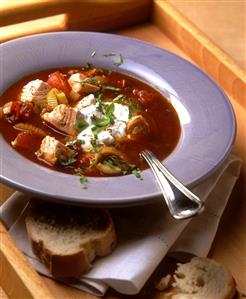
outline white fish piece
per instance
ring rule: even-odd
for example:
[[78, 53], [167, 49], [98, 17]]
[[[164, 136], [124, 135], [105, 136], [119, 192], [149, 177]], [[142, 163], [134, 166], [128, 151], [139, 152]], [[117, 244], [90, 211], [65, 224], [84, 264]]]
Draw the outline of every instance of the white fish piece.
[[68, 80], [69, 85], [70, 85], [74, 92], [79, 93], [85, 92], [86, 93], [91, 93], [96, 92], [100, 90], [100, 87], [96, 85], [89, 83], [89, 81], [90, 77], [86, 77], [84, 74], [80, 73], [74, 73], [76, 74], [72, 74]]
[[52, 166], [56, 164], [59, 158], [60, 160], [67, 161], [73, 154], [74, 156], [74, 151], [67, 147], [62, 143], [54, 138], [55, 137], [47, 136], [45, 137], [44, 137], [41, 143], [40, 148], [36, 153], [38, 158], [47, 164]]
[[74, 73], [76, 74], [72, 74], [68, 80], [68, 82], [73, 90], [74, 92], [79, 93], [82, 91], [82, 86], [81, 82], [86, 78], [83, 74], [79, 73]]
[[49, 123], [61, 131], [66, 133], [70, 135], [75, 135], [76, 131], [75, 127], [76, 121], [81, 116], [80, 112], [72, 108], [67, 106], [64, 104], [60, 104], [54, 108], [52, 112], [47, 112], [42, 115], [42, 119]]
[[41, 100], [45, 98], [48, 92], [50, 91], [51, 87], [45, 82], [39, 79], [35, 79], [37, 80], [33, 80], [28, 83], [23, 87], [20, 99], [24, 102], [31, 102], [36, 103]]

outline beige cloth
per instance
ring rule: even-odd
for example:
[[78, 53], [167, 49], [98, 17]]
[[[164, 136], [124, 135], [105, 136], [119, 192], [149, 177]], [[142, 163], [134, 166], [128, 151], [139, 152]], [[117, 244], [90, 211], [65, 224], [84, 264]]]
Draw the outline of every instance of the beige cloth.
[[[118, 245], [115, 251], [110, 255], [106, 257], [97, 259], [94, 264], [92, 270], [80, 279], [69, 283], [70, 285], [98, 296], [103, 296], [109, 286], [121, 293], [128, 294], [134, 294], [138, 293], [165, 255], [175, 252], [186, 252], [200, 256], [206, 256], [212, 243], [223, 211], [240, 172], [241, 160], [232, 154], [214, 174], [192, 190], [205, 201], [205, 211], [191, 220], [175, 220], [169, 214], [163, 200], [156, 200], [155, 203], [136, 207], [117, 209], [111, 211], [116, 227], [118, 238]], [[10, 233], [36, 270], [44, 275], [49, 276], [45, 268], [36, 258], [31, 251], [24, 223], [24, 218], [25, 208], [28, 203], [28, 196], [17, 192], [1, 207], [1, 215], [4, 222], [10, 229]]]

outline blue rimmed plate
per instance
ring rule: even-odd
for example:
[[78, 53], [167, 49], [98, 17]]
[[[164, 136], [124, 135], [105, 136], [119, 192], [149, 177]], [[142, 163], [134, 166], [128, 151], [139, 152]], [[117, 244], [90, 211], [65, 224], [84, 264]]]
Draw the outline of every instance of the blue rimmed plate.
[[[221, 164], [229, 154], [234, 141], [236, 128], [233, 110], [226, 96], [213, 80], [191, 63], [174, 54], [144, 42], [129, 38], [111, 34], [87, 32], [61, 32], [36, 35], [18, 39], [0, 45], [1, 72], [0, 77], [0, 93], [2, 94], [6, 88], [24, 76], [45, 69], [66, 66], [74, 66], [83, 65], [90, 61], [97, 66], [112, 69], [132, 75], [145, 81], [157, 88], [168, 97], [178, 112], [182, 127], [182, 136], [175, 150], [163, 162], [170, 171], [183, 183], [188, 186], [193, 186], [213, 173]], [[88, 189], [82, 189], [78, 177], [53, 171], [32, 162], [23, 157], [7, 144], [1, 136], [0, 142], [1, 152], [1, 180], [17, 189], [55, 200], [94, 206], [124, 206], [148, 202], [160, 195], [160, 191], [150, 170], [142, 171], [143, 180], [139, 180], [132, 175], [106, 178], [89, 178]], [[122, 53], [124, 63], [117, 67], [113, 63], [114, 57], [105, 57], [103, 53], [112, 51]], [[92, 51], [96, 51], [96, 55], [91, 57]]]

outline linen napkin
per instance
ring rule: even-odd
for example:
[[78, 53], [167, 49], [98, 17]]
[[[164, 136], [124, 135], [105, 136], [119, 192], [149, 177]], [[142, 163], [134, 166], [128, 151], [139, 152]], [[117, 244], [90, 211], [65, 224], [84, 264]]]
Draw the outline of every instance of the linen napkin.
[[[103, 296], [109, 286], [122, 294], [134, 294], [138, 293], [165, 255], [177, 252], [185, 252], [199, 256], [206, 256], [212, 243], [222, 214], [240, 172], [241, 160], [232, 154], [216, 172], [192, 190], [196, 194], [202, 198], [205, 202], [205, 211], [200, 215], [195, 217], [191, 220], [176, 220], [171, 217], [164, 202], [161, 198], [156, 199], [153, 203], [142, 206], [117, 209], [112, 209], [111, 213], [114, 219], [118, 238], [118, 245], [112, 254], [106, 257], [96, 259], [90, 272], [89, 272], [80, 279], [63, 281], [69, 285], [90, 293], [97, 296]], [[26, 231], [24, 221], [24, 216], [26, 207], [30, 198], [27, 195], [17, 192], [9, 198], [1, 208], [1, 216], [3, 221], [9, 229], [10, 233], [36, 270], [42, 274], [49, 277], [48, 273], [44, 267], [32, 253]]]

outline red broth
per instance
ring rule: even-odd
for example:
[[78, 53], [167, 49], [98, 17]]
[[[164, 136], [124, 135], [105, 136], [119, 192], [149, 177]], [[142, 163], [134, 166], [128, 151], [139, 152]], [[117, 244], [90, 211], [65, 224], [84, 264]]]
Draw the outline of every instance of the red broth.
[[[159, 159], [164, 159], [174, 150], [179, 140], [181, 132], [180, 122], [177, 114], [174, 108], [168, 100], [159, 92], [149, 85], [137, 79], [121, 73], [113, 71], [92, 68], [90, 69], [78, 67], [74, 68], [66, 68], [47, 70], [30, 75], [20, 80], [8, 88], [0, 98], [0, 107], [11, 101], [20, 101], [20, 95], [24, 85], [33, 80], [38, 79], [48, 82], [51, 73], [58, 72], [63, 75], [62, 79], [65, 86], [59, 85], [56, 80], [51, 83], [64, 92], [68, 100], [68, 106], [75, 107], [77, 102], [71, 96], [72, 87], [68, 84], [68, 80], [71, 75], [76, 72], [81, 73], [87, 77], [94, 79], [89, 82], [94, 84], [97, 79], [103, 77], [106, 82], [101, 83], [96, 82], [101, 90], [94, 92], [95, 98], [99, 95], [102, 103], [109, 102], [118, 97], [121, 105], [127, 105], [134, 116], [142, 116], [147, 123], [148, 133], [132, 135], [126, 133], [126, 137], [122, 138], [119, 143], [116, 139], [109, 147], [117, 149], [124, 157], [130, 167], [120, 173], [112, 173], [118, 175], [131, 173], [132, 170], [137, 169], [143, 170], [147, 167], [146, 163], [140, 158], [139, 153], [144, 149], [148, 149], [154, 152]], [[107, 176], [112, 174], [104, 173], [96, 167], [96, 163], [92, 168], [91, 162], [105, 145], [101, 145], [87, 153], [77, 145], [76, 161], [66, 166], [56, 163], [52, 166], [37, 158], [36, 152], [39, 150], [42, 138], [32, 134], [30, 139], [27, 133], [26, 141], [24, 137], [24, 146], [15, 146], [16, 151], [29, 160], [57, 171], [74, 174], [79, 172], [80, 174], [88, 176]], [[27, 123], [41, 129], [47, 134], [55, 138], [64, 144], [73, 137], [69, 136], [56, 129], [41, 118], [40, 113], [32, 112], [28, 117], [19, 117], [15, 120], [10, 120], [9, 115], [5, 115], [2, 108], [0, 120], [0, 131], [6, 141], [11, 145], [13, 141], [21, 131], [14, 128], [17, 123]], [[79, 93], [80, 99], [89, 94], [83, 91]], [[112, 161], [99, 161], [111, 167]]]

